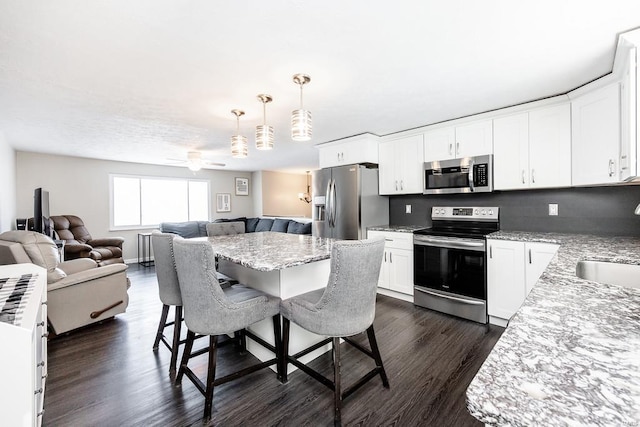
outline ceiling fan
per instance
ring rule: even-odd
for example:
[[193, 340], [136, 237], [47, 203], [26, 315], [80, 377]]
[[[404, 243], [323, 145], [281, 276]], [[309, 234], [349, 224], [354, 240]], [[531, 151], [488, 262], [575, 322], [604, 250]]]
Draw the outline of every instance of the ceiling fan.
[[202, 153], [195, 151], [191, 151], [187, 153], [187, 159], [167, 159], [174, 161], [179, 164], [180, 163], [184, 163], [191, 170], [195, 172], [206, 166], [219, 166], [223, 167], [227, 164], [202, 159]]

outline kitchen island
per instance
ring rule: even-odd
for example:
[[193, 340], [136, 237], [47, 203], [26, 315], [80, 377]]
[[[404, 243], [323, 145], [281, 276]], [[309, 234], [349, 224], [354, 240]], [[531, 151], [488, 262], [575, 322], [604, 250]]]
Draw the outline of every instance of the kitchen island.
[[[251, 287], [272, 295], [285, 299], [314, 290], [326, 287], [330, 271], [330, 258], [333, 239], [276, 232], [256, 232], [250, 233], [200, 238], [196, 240], [206, 240], [210, 242], [219, 262], [218, 267], [219, 271]], [[324, 338], [309, 332], [292, 323], [290, 333], [290, 353], [296, 353]], [[252, 325], [251, 330], [270, 343], [274, 343], [273, 329], [270, 318]], [[262, 361], [270, 359], [274, 356], [261, 346], [247, 340], [247, 349]], [[329, 350], [331, 346], [325, 346], [300, 359], [304, 364]]]
[[555, 243], [561, 245], [557, 254], [514, 317], [467, 390], [467, 408], [473, 416], [489, 426], [540, 426], [587, 425], [640, 426], [640, 289], [628, 288], [589, 281], [576, 277], [576, 264], [582, 260], [605, 261], [640, 265], [640, 238], [612, 237], [542, 233], [517, 233], [501, 231], [490, 235], [490, 239]]

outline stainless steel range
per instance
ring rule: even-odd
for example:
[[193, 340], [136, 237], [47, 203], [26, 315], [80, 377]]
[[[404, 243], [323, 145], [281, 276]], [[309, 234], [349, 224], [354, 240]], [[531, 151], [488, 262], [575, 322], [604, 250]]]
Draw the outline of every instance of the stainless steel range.
[[481, 323], [487, 323], [486, 248], [485, 236], [499, 229], [499, 207], [432, 207], [432, 227], [414, 232], [414, 304]]

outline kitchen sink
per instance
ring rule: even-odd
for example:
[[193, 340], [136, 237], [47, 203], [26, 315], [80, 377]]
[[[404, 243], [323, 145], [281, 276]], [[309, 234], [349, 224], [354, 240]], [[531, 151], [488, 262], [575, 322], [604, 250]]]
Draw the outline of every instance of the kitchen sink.
[[640, 289], [640, 265], [609, 262], [591, 261], [578, 261], [576, 268], [576, 275], [581, 278], [597, 282], [635, 288]]

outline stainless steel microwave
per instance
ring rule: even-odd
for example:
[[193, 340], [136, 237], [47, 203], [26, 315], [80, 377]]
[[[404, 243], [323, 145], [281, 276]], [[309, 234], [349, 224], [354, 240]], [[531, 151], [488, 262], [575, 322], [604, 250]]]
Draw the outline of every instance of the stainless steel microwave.
[[460, 193], [489, 192], [493, 191], [493, 155], [478, 156], [429, 162], [424, 162], [424, 189], [423, 194], [445, 194]]

